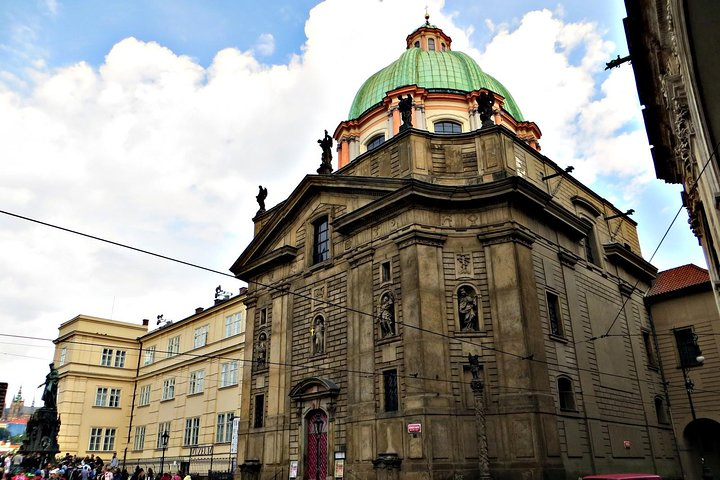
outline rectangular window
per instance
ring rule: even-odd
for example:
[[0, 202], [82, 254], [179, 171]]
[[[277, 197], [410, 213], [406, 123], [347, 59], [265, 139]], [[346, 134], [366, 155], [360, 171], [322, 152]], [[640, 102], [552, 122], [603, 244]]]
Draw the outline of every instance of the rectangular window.
[[260, 325], [265, 325], [267, 322], [267, 308], [261, 308], [259, 312], [259, 321]]
[[205, 325], [195, 329], [194, 334], [194, 343], [193, 341], [194, 348], [198, 348], [207, 345], [209, 326]]
[[88, 448], [89, 451], [113, 451], [115, 446], [115, 440], [116, 428], [111, 428], [93, 427], [91, 430]]
[[221, 366], [220, 387], [224, 387], [238, 384], [238, 365], [237, 361], [231, 361], [233, 362], [222, 363]]
[[113, 388], [114, 389], [110, 389], [110, 393], [108, 399], [108, 406], [116, 408], [120, 406], [120, 397], [121, 391], [122, 390]]
[[106, 406], [107, 402], [108, 388], [102, 387], [98, 387], [96, 393], [95, 406]]
[[228, 412], [224, 413], [217, 414], [216, 439], [216, 443], [227, 443], [231, 442], [232, 438], [232, 429], [233, 425], [234, 413], [232, 412]]
[[163, 381], [162, 400], [169, 400], [174, 398], [175, 394], [175, 378], [168, 378]]
[[562, 323], [562, 319], [560, 311], [559, 299], [557, 295], [548, 291], [546, 293], [547, 311], [550, 333], [557, 336], [564, 336], [564, 332]]
[[101, 361], [101, 365], [104, 366], [112, 366], [113, 350], [113, 349], [104, 348], [102, 354]]
[[702, 363], [697, 361], [697, 357], [701, 355], [700, 349], [697, 343], [697, 337], [694, 333], [692, 328], [683, 328], [681, 329], [674, 329], [673, 332], [675, 336], [679, 357], [681, 367], [687, 368], [702, 365]]
[[596, 232], [593, 226], [588, 233], [587, 237], [584, 239], [585, 247], [586, 258], [587, 262], [595, 265], [600, 266]]
[[189, 386], [188, 394], [197, 394], [203, 392], [204, 386], [204, 370], [198, 370], [190, 373]]
[[62, 366], [66, 363], [67, 352], [67, 348], [65, 347], [63, 347], [60, 352], [59, 365]]
[[145, 435], [146, 427], [144, 426], [137, 426], [135, 429], [135, 433], [133, 447], [134, 450], [143, 450], [144, 448]]
[[225, 317], [225, 338], [240, 334], [245, 331], [245, 317], [244, 312], [239, 312]]
[[117, 368], [124, 368], [126, 355], [126, 353], [127, 352], [118, 350], [115, 355], [115, 359], [114, 366]]
[[650, 331], [644, 330], [642, 331], [643, 341], [644, 345], [648, 364], [648, 367], [653, 368], [658, 368], [658, 363], [657, 356], [655, 350], [653, 338]]
[[153, 363], [155, 358], [155, 356], [156, 346], [151, 346], [146, 348], [144, 356], [144, 365], [149, 365]]
[[397, 370], [393, 369], [391, 370], [383, 371], [384, 402], [384, 412], [393, 412], [398, 410], [398, 395], [397, 374]]
[[140, 389], [139, 400], [138, 405], [141, 406], [149, 405], [150, 403], [151, 389], [151, 385], [143, 385]]
[[170, 429], [171, 425], [170, 422], [162, 422], [158, 424], [158, 431], [156, 444], [156, 448], [161, 449], [164, 447], [167, 447], [167, 445], [163, 445], [163, 434], [166, 433], [170, 436]]
[[327, 260], [330, 258], [330, 243], [328, 217], [324, 217], [313, 223], [314, 232], [313, 253], [313, 265]]
[[176, 336], [169, 339], [168, 344], [167, 353], [167, 357], [171, 357], [179, 354], [180, 348], [180, 336]]
[[263, 427], [264, 423], [264, 394], [259, 394], [255, 396], [255, 405], [253, 421], [253, 428], [259, 428]]
[[383, 262], [381, 266], [381, 281], [382, 283], [389, 282], [391, 279], [391, 265], [389, 261], [387, 262]]
[[197, 445], [199, 441], [200, 417], [194, 417], [186, 419], [183, 443], [184, 446], [188, 446]]

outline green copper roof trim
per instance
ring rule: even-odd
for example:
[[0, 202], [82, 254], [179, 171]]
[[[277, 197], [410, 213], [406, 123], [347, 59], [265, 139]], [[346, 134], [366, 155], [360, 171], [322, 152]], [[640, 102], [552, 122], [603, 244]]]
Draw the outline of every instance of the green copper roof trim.
[[524, 121], [521, 111], [509, 91], [498, 80], [484, 72], [472, 58], [462, 52], [448, 51], [424, 51], [418, 48], [409, 48], [397, 60], [368, 78], [356, 94], [349, 113], [349, 119], [356, 119], [367, 110], [382, 101], [387, 92], [406, 85], [416, 85], [423, 88], [453, 90], [468, 92], [485, 88], [502, 95], [505, 99], [504, 108], [518, 121]]

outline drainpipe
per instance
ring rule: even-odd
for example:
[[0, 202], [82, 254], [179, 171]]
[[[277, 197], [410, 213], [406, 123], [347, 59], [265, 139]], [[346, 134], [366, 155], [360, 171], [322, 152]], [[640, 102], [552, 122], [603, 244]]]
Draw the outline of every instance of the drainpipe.
[[136, 400], [137, 387], [138, 383], [140, 364], [142, 356], [143, 350], [143, 346], [142, 341], [140, 336], [136, 340], [138, 341], [140, 346], [138, 352], [138, 358], [136, 368], [136, 372], [134, 381], [133, 394], [131, 408], [129, 425], [128, 429], [126, 445], [123, 453], [122, 468], [125, 469], [126, 458], [127, 456], [128, 446], [130, 441], [132, 428], [133, 424], [133, 419]]

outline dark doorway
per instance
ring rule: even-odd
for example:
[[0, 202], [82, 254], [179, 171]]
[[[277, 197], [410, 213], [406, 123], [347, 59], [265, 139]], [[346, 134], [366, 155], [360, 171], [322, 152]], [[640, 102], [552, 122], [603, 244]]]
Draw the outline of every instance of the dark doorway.
[[306, 473], [305, 478], [308, 480], [324, 480], [327, 475], [327, 415], [321, 410], [313, 410], [306, 416]]
[[716, 478], [720, 478], [720, 423], [710, 419], [698, 419], [689, 423], [685, 429], [683, 434], [685, 442], [689, 450], [689, 454], [691, 461], [687, 472], [688, 478], [702, 478], [701, 458], [705, 458], [705, 464]]

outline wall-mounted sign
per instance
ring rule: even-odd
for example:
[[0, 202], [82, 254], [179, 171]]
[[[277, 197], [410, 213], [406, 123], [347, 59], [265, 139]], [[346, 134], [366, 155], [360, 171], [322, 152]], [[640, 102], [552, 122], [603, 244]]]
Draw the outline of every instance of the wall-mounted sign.
[[297, 478], [298, 472], [298, 460], [294, 460], [290, 462], [290, 465], [289, 478]]
[[344, 477], [344, 461], [343, 459], [339, 459], [335, 461], [335, 471], [334, 476], [337, 480]]
[[422, 431], [422, 427], [421, 423], [411, 423], [407, 425], [407, 433], [414, 434], [421, 433]]
[[627, 440], [624, 440], [623, 443], [624, 448], [626, 449], [630, 449], [631, 447], [631, 441]]
[[234, 417], [232, 425], [232, 433], [231, 442], [230, 453], [234, 455], [237, 454], [238, 440], [239, 417]]

